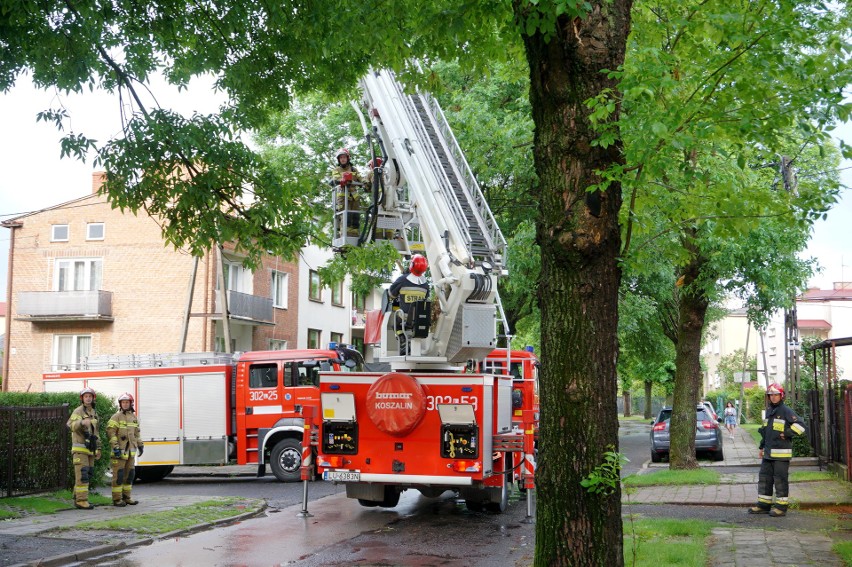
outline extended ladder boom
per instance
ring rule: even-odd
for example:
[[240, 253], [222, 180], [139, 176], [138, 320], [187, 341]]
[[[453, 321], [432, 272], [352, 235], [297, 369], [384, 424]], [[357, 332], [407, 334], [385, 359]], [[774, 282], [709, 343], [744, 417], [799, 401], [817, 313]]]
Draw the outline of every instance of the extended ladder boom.
[[[377, 228], [394, 227], [404, 240], [402, 252], [409, 252], [416, 246], [407, 239], [412, 227], [419, 228], [423, 250], [427, 256], [440, 309], [433, 333], [413, 344], [412, 356], [435, 363], [446, 362], [457, 363], [486, 356], [496, 345], [496, 276], [505, 274], [506, 242], [486, 202], [437, 102], [426, 93], [407, 94], [389, 70], [373, 70], [361, 82], [366, 110], [385, 159], [383, 172], [384, 190], [376, 224]], [[384, 357], [393, 356], [393, 349], [383, 331], [382, 350]]]

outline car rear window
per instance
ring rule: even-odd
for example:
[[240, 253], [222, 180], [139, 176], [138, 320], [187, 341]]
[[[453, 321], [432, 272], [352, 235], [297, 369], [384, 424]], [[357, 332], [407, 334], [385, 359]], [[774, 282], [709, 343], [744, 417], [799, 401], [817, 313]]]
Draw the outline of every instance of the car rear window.
[[[707, 420], [712, 421], [712, 418], [706, 410], [702, 409], [696, 409], [696, 421], [700, 421]], [[672, 410], [662, 410], [659, 415], [658, 422], [669, 420], [671, 416]]]

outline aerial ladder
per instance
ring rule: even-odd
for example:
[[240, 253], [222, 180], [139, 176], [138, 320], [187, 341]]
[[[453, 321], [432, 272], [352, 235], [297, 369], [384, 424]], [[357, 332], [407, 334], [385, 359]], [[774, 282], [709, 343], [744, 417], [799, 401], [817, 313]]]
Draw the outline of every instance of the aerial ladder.
[[407, 93], [390, 70], [371, 70], [360, 84], [364, 98], [358, 110], [375, 158], [381, 156], [381, 164], [372, 171], [372, 203], [364, 213], [365, 219], [359, 236], [350, 236], [344, 225], [348, 210], [335, 212], [333, 247], [340, 249], [372, 241], [389, 240], [405, 257], [419, 251], [428, 258], [437, 306], [428, 305], [418, 316], [430, 321], [416, 328], [432, 328], [432, 332], [414, 331], [408, 352], [400, 352], [392, 327], [392, 317], [383, 318], [379, 357], [390, 362], [393, 368], [441, 368], [483, 358], [496, 347], [496, 320], [505, 318], [497, 290], [497, 276], [506, 275], [506, 242], [438, 103], [431, 95], [419, 92]]

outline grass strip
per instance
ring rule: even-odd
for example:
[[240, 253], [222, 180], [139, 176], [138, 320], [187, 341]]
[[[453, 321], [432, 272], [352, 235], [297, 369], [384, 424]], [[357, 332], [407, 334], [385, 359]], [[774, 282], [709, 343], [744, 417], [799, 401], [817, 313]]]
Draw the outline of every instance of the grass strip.
[[661, 470], [639, 475], [631, 475], [623, 479], [622, 482], [625, 487], [668, 486], [691, 485], [712, 485], [719, 484], [720, 477], [719, 473], [713, 470], [703, 468], [694, 470]]
[[794, 482], [822, 481], [833, 480], [838, 480], [838, 477], [827, 471], [793, 471], [789, 473], [789, 481]]
[[108, 520], [82, 522], [75, 524], [74, 529], [99, 530], [130, 531], [145, 535], [157, 535], [177, 530], [185, 529], [198, 525], [229, 518], [245, 513], [259, 510], [263, 504], [262, 500], [233, 497], [213, 499], [174, 509], [143, 514], [123, 516]]
[[[73, 508], [73, 498], [71, 490], [61, 490], [54, 493], [6, 498], [0, 499], [0, 519], [18, 518], [29, 515], [52, 514], [58, 511]], [[111, 498], [103, 496], [98, 493], [92, 492], [89, 496], [89, 502], [96, 505], [104, 505], [111, 504]]]
[[748, 423], [746, 424], [741, 424], [740, 427], [750, 434], [758, 447], [760, 445], [761, 437], [757, 430], [761, 427], [761, 424]]
[[658, 567], [662, 565], [670, 566], [703, 567], [707, 564], [706, 541], [714, 527], [719, 527], [718, 523], [699, 520], [658, 519], [632, 519], [628, 517], [623, 521], [624, 541], [624, 564], [634, 567]]
[[847, 541], [845, 542], [838, 542], [833, 545], [832, 550], [839, 556], [843, 559], [847, 566], [852, 566], [852, 541]]

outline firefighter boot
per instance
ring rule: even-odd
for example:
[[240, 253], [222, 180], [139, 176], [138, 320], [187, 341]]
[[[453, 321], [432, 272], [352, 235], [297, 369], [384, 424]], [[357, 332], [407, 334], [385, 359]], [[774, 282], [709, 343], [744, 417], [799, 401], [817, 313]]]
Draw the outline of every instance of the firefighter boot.
[[748, 511], [749, 514], [770, 514], [770, 510], [769, 508], [765, 508], [759, 505], [758, 506], [754, 506], [749, 508]]
[[781, 517], [786, 516], [786, 511], [776, 507], [773, 507], [768, 513], [770, 517]]
[[125, 495], [123, 502], [124, 504], [129, 505], [137, 505], [139, 501], [132, 499], [129, 495]]
[[118, 507], [125, 507], [127, 504], [122, 500], [116, 500], [118, 501], [113, 501], [113, 506]]

